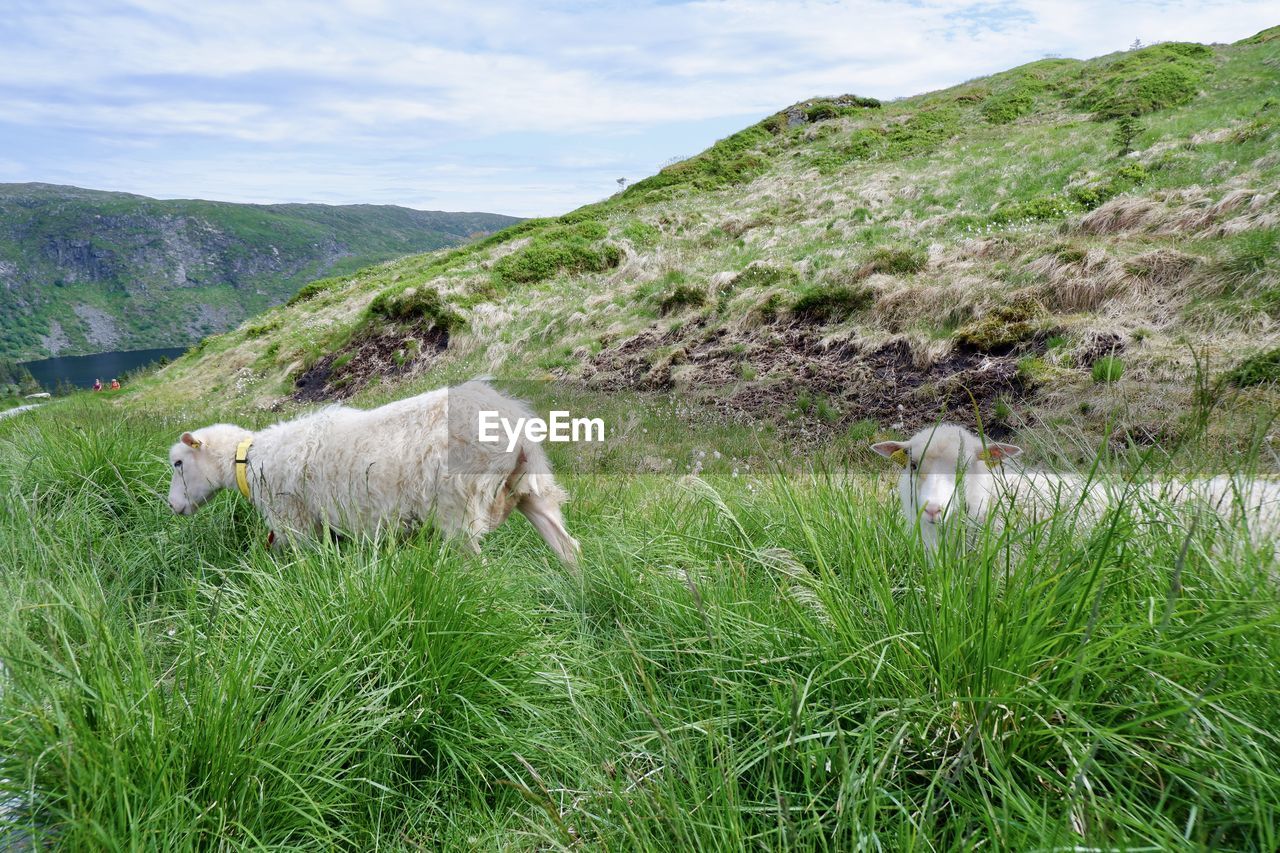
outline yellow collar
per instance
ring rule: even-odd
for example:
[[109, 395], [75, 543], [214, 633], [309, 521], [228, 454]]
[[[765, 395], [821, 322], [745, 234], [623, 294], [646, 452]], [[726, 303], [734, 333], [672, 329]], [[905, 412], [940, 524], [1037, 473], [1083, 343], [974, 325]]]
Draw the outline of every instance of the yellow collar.
[[235, 471], [237, 486], [246, 499], [251, 499], [247, 475], [247, 458], [249, 450], [253, 442], [253, 438], [249, 437], [240, 442], [235, 452]]

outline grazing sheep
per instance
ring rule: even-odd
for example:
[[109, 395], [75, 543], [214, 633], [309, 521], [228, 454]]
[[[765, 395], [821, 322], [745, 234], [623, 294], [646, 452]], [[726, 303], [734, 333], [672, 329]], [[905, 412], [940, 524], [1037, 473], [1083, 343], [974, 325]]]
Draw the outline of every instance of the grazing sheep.
[[1005, 463], [1023, 452], [1016, 445], [984, 440], [959, 425], [943, 423], [922, 430], [906, 442], [886, 441], [871, 445], [876, 452], [902, 463], [899, 490], [904, 517], [910, 525], [918, 523], [921, 536], [928, 549], [936, 549], [943, 526], [959, 515], [982, 523], [996, 504], [1007, 501], [1020, 510], [1040, 511], [1079, 506], [1085, 518], [1096, 518], [1127, 494], [1173, 504], [1205, 507], [1227, 518], [1242, 510], [1253, 534], [1269, 538], [1280, 536], [1280, 483], [1221, 476], [1209, 479], [1146, 484], [1135, 486], [1084, 478], [1078, 475], [1035, 470]]
[[478, 551], [480, 538], [500, 525], [518, 507], [560, 559], [573, 565], [580, 548], [564, 527], [560, 507], [567, 496], [554, 480], [543, 448], [523, 435], [510, 451], [505, 437], [496, 443], [479, 441], [479, 412], [494, 411], [511, 422], [533, 416], [528, 407], [478, 381], [458, 386], [437, 390], [369, 410], [333, 406], [253, 433], [235, 425], [219, 424], [184, 433], [169, 451], [173, 472], [168, 501], [175, 514], [191, 514], [219, 490], [238, 488], [262, 512], [272, 531], [272, 540], [318, 537], [327, 529], [353, 536], [395, 529], [413, 529], [427, 522]]

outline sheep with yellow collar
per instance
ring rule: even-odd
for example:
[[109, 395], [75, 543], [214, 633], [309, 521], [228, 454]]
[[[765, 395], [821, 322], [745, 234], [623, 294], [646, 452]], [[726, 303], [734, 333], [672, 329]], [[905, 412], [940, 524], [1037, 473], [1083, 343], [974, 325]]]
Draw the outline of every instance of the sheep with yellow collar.
[[580, 548], [564, 527], [561, 506], [567, 496], [555, 481], [541, 445], [523, 438], [516, 446], [480, 441], [477, 426], [480, 411], [494, 411], [509, 421], [533, 416], [527, 406], [478, 381], [450, 388], [440, 389], [369, 410], [334, 406], [254, 432], [232, 424], [217, 424], [184, 433], [169, 451], [172, 474], [168, 503], [176, 514], [190, 515], [221, 489], [238, 489], [262, 512], [276, 540], [319, 537], [326, 529], [349, 535], [370, 535], [429, 523], [472, 550], [516, 508], [523, 513], [554, 552], [566, 563], [574, 564]]

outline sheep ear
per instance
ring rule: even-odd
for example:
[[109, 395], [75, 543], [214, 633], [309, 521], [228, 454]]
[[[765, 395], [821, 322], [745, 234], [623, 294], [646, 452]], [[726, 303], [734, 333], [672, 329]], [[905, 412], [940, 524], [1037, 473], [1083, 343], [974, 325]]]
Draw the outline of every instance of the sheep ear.
[[905, 443], [894, 441], [885, 441], [870, 445], [872, 449], [879, 454], [896, 462], [901, 465], [906, 465], [908, 460]]
[[989, 443], [979, 455], [979, 459], [990, 464], [999, 464], [1006, 459], [1014, 458], [1022, 453], [1022, 449], [1016, 445], [1001, 443]]
[[202, 446], [202, 441], [196, 438], [189, 432], [184, 432], [181, 437], [181, 442], [194, 449], [200, 449]]

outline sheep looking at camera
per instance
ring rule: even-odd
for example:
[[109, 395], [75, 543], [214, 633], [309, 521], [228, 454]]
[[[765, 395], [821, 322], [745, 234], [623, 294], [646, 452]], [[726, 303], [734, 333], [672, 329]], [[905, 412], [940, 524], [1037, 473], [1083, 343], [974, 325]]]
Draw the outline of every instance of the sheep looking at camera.
[[219, 424], [184, 433], [169, 451], [173, 472], [168, 501], [175, 514], [191, 514], [221, 489], [240, 489], [264, 515], [275, 540], [320, 537], [327, 529], [348, 535], [367, 535], [429, 523], [472, 550], [516, 508], [523, 513], [554, 552], [566, 563], [574, 564], [580, 548], [564, 527], [560, 506], [567, 496], [556, 483], [541, 445], [524, 437], [509, 451], [506, 441], [481, 442], [478, 424], [481, 411], [495, 411], [510, 422], [533, 416], [527, 406], [478, 381], [437, 390], [368, 410], [334, 406], [253, 433], [235, 425]]
[[1027, 513], [1079, 509], [1081, 518], [1098, 519], [1107, 508], [1128, 497], [1207, 509], [1227, 519], [1242, 511], [1254, 537], [1274, 538], [1280, 535], [1280, 482], [1222, 476], [1207, 479], [1135, 485], [1025, 468], [1015, 463], [1007, 464], [1023, 452], [1016, 445], [984, 440], [961, 426], [945, 423], [923, 429], [906, 442], [886, 441], [871, 445], [876, 452], [900, 462], [899, 496], [906, 523], [919, 526], [921, 538], [929, 549], [936, 549], [943, 527], [960, 516], [982, 523], [998, 505], [1005, 504]]

